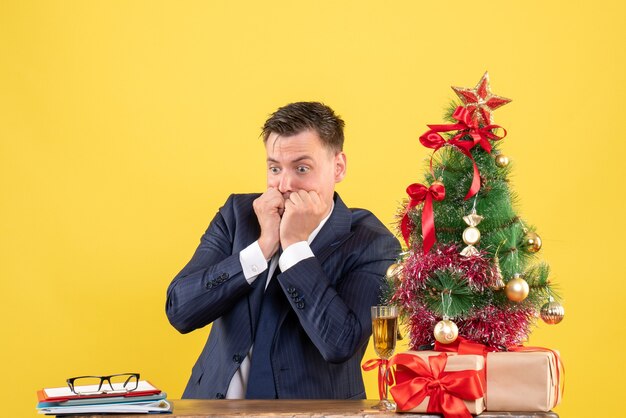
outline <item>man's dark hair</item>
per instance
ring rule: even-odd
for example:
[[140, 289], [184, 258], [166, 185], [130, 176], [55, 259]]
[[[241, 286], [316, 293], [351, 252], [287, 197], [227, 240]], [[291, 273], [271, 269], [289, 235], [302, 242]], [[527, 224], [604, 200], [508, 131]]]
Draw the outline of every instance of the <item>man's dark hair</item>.
[[342, 151], [343, 147], [344, 137], [343, 130], [344, 126], [344, 122], [330, 107], [318, 102], [297, 102], [286, 105], [280, 108], [270, 116], [263, 126], [262, 135], [265, 143], [268, 139], [270, 134], [275, 133], [282, 136], [290, 136], [298, 134], [306, 130], [314, 130], [319, 136], [323, 145], [336, 153]]

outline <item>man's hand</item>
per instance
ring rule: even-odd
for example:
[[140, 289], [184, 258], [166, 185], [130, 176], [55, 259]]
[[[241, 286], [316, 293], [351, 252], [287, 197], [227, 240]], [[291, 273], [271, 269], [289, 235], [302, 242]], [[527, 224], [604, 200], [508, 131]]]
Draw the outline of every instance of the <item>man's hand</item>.
[[327, 214], [329, 208], [327, 204], [322, 200], [317, 192], [300, 190], [296, 192], [291, 193], [289, 199], [285, 200], [285, 207], [284, 212], [280, 226], [280, 242], [284, 250], [290, 245], [300, 241], [306, 241], [311, 234]]
[[268, 190], [253, 201], [253, 207], [261, 228], [261, 234], [258, 240], [259, 247], [267, 261], [278, 251], [280, 240], [280, 230], [281, 220], [285, 207], [285, 202], [281, 193], [275, 188], [268, 188]]

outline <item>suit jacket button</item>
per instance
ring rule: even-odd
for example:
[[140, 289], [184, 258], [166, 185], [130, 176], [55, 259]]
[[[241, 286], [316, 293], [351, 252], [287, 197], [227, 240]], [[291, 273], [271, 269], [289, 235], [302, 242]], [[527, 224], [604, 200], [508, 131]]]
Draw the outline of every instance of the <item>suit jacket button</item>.
[[287, 290], [288, 293], [292, 294], [296, 292], [296, 289], [293, 287], [289, 287]]
[[228, 279], [229, 277], [228, 273], [222, 273], [219, 277], [220, 280], [224, 281]]
[[299, 309], [303, 309], [305, 307], [305, 303], [302, 301], [298, 302], [297, 301], [296, 307]]
[[208, 282], [205, 287], [207, 288], [205, 289], [211, 289], [213, 286], [214, 285], [210, 282]]
[[225, 399], [225, 395], [221, 393], [216, 393], [216, 394], [215, 398], [218, 399]]
[[240, 364], [243, 361], [243, 357], [239, 354], [235, 354], [233, 357], [233, 361], [236, 363]]
[[302, 301], [303, 300], [299, 297], [294, 297], [293, 299], [295, 303], [298, 303]]

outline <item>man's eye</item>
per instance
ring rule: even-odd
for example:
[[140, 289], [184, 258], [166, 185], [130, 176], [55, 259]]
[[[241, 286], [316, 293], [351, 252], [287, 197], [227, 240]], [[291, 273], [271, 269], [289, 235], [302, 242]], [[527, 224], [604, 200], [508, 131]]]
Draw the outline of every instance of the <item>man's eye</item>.
[[281, 170], [277, 167], [269, 167], [269, 171], [273, 174], [278, 174], [280, 171]]
[[298, 166], [296, 170], [297, 170], [298, 173], [305, 173], [309, 171], [309, 167], [305, 166]]

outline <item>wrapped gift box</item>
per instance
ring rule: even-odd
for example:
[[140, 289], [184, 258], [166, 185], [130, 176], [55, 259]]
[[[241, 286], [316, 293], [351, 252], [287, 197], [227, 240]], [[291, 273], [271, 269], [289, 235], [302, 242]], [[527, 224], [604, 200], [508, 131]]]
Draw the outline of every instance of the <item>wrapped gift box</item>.
[[[449, 356], [445, 353], [433, 351], [410, 351], [395, 355], [389, 366], [396, 365], [395, 384], [391, 389], [391, 393], [398, 406], [397, 412], [437, 412], [447, 414], [439, 405], [429, 406], [431, 396], [425, 396], [418, 404], [414, 405], [415, 399], [408, 401], [416, 393], [409, 393], [409, 388], [420, 388], [420, 394], [430, 393], [443, 402], [442, 396], [455, 396], [457, 405], [462, 401], [467, 409], [467, 414], [478, 414], [485, 410], [485, 403], [484, 399], [485, 389], [484, 371], [485, 363], [484, 357], [479, 355], [453, 355]], [[475, 392], [481, 394], [475, 399], [464, 399], [460, 396], [458, 391], [467, 391], [469, 387], [473, 387]], [[442, 374], [437, 370], [437, 366], [432, 367], [434, 363], [428, 358], [437, 357], [440, 365], [442, 360], [442, 355], [445, 359], [445, 366]], [[414, 367], [416, 363], [412, 357], [417, 357], [423, 361], [423, 367]], [[440, 393], [432, 392], [438, 388], [442, 388]], [[413, 366], [408, 365], [413, 362]]]
[[488, 411], [549, 411], [560, 402], [561, 392], [560, 381], [562, 377], [561, 367], [557, 352], [550, 350], [539, 350], [537, 351], [503, 352], [492, 352], [487, 354], [487, 380], [486, 403]]

